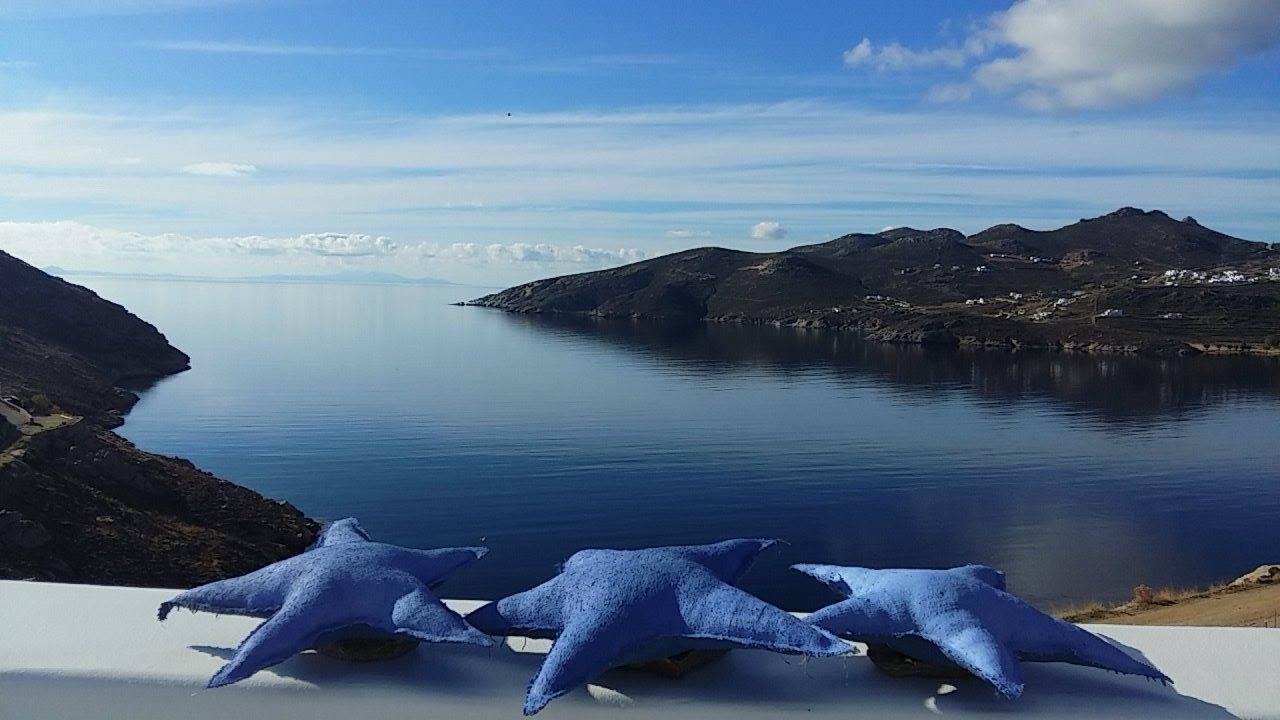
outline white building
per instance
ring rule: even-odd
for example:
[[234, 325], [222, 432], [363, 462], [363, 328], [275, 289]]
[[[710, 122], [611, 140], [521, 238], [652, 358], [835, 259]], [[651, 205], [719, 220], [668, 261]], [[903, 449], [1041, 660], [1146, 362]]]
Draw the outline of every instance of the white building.
[[0, 416], [11, 424], [20, 427], [32, 421], [32, 416], [24, 409], [13, 402], [8, 398], [0, 398]]

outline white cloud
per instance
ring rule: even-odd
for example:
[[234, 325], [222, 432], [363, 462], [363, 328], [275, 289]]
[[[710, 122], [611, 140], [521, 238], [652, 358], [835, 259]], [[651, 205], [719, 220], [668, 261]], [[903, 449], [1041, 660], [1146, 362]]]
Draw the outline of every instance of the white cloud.
[[200, 257], [253, 256], [307, 256], [344, 262], [355, 259], [386, 259], [394, 262], [438, 260], [476, 264], [498, 263], [603, 267], [638, 261], [646, 258], [644, 251], [633, 248], [604, 249], [581, 245], [565, 246], [540, 243], [469, 243], [397, 242], [387, 237], [352, 233], [316, 233], [282, 237], [255, 235], [223, 237], [194, 237], [173, 233], [149, 234], [102, 228], [75, 221], [0, 222], [0, 249], [38, 264], [68, 264], [74, 269], [98, 269], [83, 264], [105, 256], [168, 256], [191, 265], [198, 262]]
[[974, 34], [962, 45], [916, 50], [894, 43], [876, 47], [869, 38], [864, 38], [855, 46], [844, 53], [844, 63], [849, 66], [870, 65], [880, 71], [900, 71], [932, 67], [942, 67], [961, 68], [973, 58], [984, 55], [988, 46], [985, 34]]
[[664, 237], [676, 239], [685, 239], [704, 238], [711, 237], [712, 233], [709, 231], [698, 231], [687, 229], [670, 229], [663, 232]]
[[338, 257], [366, 257], [390, 255], [397, 250], [398, 245], [387, 237], [362, 234], [328, 233], [317, 233], [284, 238], [253, 236], [205, 239], [200, 242], [216, 246], [225, 243], [229, 249], [254, 254], [268, 254], [299, 253]]
[[251, 164], [243, 164], [227, 162], [199, 162], [182, 166], [179, 170], [185, 174], [201, 176], [226, 177], [239, 177], [252, 174], [257, 171], [257, 167]]
[[761, 221], [751, 227], [749, 233], [750, 237], [755, 240], [781, 240], [786, 236], [787, 232], [777, 221]]
[[859, 65], [867, 62], [871, 60], [874, 54], [873, 46], [869, 38], [864, 37], [859, 43], [849, 50], [844, 53], [843, 57], [846, 65]]
[[606, 249], [588, 247], [581, 245], [563, 246], [540, 243], [517, 243], [502, 244], [456, 243], [444, 246], [428, 245], [420, 247], [418, 252], [431, 257], [449, 258], [455, 260], [500, 263], [533, 263], [543, 265], [563, 264], [602, 267], [635, 262], [646, 258], [646, 252], [633, 248]]
[[0, 247], [20, 255], [31, 253], [42, 255], [51, 253], [96, 255], [109, 254], [172, 254], [189, 255], [212, 254], [285, 255], [309, 255], [331, 257], [363, 257], [391, 255], [400, 248], [387, 237], [340, 233], [319, 233], [285, 237], [270, 237], [257, 235], [222, 237], [195, 237], [174, 233], [149, 234], [98, 227], [75, 221], [53, 221], [49, 222], [0, 222]]
[[968, 81], [938, 85], [929, 92], [930, 99], [944, 101], [968, 99], [975, 89], [1013, 94], [1022, 105], [1039, 110], [1079, 109], [1146, 102], [1173, 92], [1188, 90], [1209, 73], [1226, 70], [1245, 58], [1280, 44], [1280, 2], [1273, 0], [1130, 0], [1018, 0], [1008, 10], [991, 15], [962, 44], [913, 50], [894, 43], [878, 47], [866, 38], [844, 54], [846, 65], [869, 65], [883, 71], [901, 71], [927, 67], [972, 68]]

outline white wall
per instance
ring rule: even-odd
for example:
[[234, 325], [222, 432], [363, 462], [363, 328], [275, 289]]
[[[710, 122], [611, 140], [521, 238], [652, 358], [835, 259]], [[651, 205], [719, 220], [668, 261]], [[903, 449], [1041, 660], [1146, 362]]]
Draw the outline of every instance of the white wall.
[[[549, 643], [515, 638], [496, 648], [425, 644], [408, 656], [384, 663], [346, 663], [307, 652], [231, 687], [205, 690], [205, 683], [259, 620], [176, 610], [164, 624], [155, 619], [156, 606], [177, 591], [0, 581], [0, 718], [31, 720], [82, 718], [133, 720], [220, 720], [263, 717], [278, 720], [420, 720], [425, 718], [517, 720], [525, 690]], [[608, 672], [590, 685], [553, 702], [538, 719], [590, 718], [608, 720], [736, 720], [740, 718], [826, 720], [868, 718], [994, 717], [1023, 720], [1046, 718], [1280, 718], [1280, 630], [1256, 628], [1089, 627], [1147, 659], [1176, 680], [1172, 688], [1139, 678], [1062, 664], [1025, 664], [1026, 694], [1016, 702], [1000, 699], [982, 682], [892, 678], [877, 672], [863, 656], [806, 660], [759, 651], [737, 651], [676, 681], [626, 670]], [[462, 613], [478, 605], [475, 601], [445, 601]]]

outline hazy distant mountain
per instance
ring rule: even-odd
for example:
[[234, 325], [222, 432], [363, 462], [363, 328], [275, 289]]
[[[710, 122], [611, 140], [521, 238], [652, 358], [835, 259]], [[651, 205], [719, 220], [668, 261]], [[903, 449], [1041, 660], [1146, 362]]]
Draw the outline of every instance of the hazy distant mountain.
[[431, 277], [407, 277], [395, 273], [374, 271], [347, 270], [328, 274], [313, 275], [279, 274], [238, 278], [243, 281], [278, 282], [350, 283], [369, 284], [455, 285], [455, 283], [442, 279]]
[[1235, 238], [1201, 226], [1193, 219], [1174, 220], [1163, 212], [1126, 208], [1050, 231], [1035, 231], [1006, 223], [967, 237], [957, 230], [897, 228], [873, 234], [854, 234], [774, 253], [754, 253], [710, 247], [679, 252], [612, 269], [540, 280], [479, 298], [471, 304], [513, 311], [753, 322], [855, 330], [873, 338], [897, 341], [1123, 349], [1224, 349], [1264, 350], [1280, 331], [1280, 257], [1277, 247]]

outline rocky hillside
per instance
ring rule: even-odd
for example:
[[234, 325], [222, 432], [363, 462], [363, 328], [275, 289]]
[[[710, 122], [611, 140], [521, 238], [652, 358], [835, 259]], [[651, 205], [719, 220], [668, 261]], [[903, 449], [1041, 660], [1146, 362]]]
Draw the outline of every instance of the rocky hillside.
[[607, 270], [535, 281], [474, 300], [469, 304], [525, 313], [556, 313], [768, 323], [853, 330], [880, 340], [1185, 353], [1197, 350], [1270, 352], [1280, 347], [1280, 248], [1240, 239], [1205, 228], [1191, 218], [1176, 220], [1162, 212], [1124, 208], [1051, 231], [1034, 231], [1015, 225], [998, 225], [968, 237], [956, 230], [899, 228], [873, 234], [854, 234], [774, 253], [752, 253], [716, 248], [693, 249]]
[[181, 460], [143, 452], [111, 431], [137, 397], [120, 383], [145, 381], [184, 370], [190, 361], [154, 327], [86, 289], [52, 277], [0, 251], [0, 395], [12, 397], [44, 421], [19, 429], [0, 419], [0, 577], [174, 587], [190, 585], [248, 571], [306, 548], [317, 526], [292, 507], [210, 475]]

